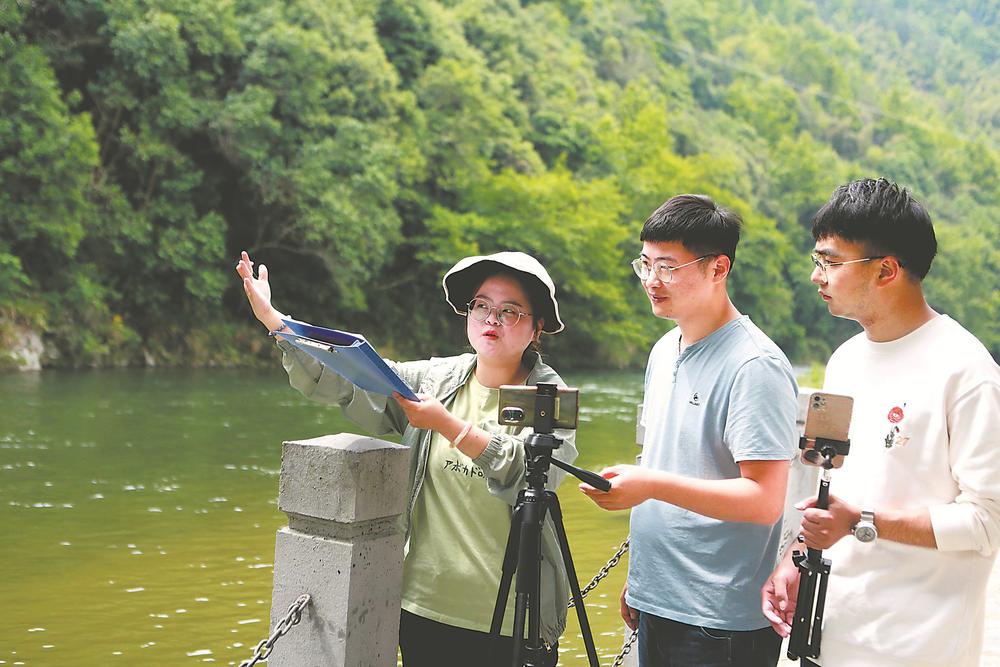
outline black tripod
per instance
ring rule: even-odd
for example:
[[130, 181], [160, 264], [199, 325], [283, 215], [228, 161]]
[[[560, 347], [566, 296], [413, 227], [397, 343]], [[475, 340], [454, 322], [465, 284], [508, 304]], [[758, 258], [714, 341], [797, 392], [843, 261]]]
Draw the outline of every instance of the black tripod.
[[[820, 657], [822, 626], [829, 574], [831, 570], [831, 561], [822, 557], [822, 549], [807, 548], [807, 554], [797, 553], [793, 556], [793, 561], [800, 571], [796, 608], [786, 655], [791, 659]], [[800, 441], [800, 448], [806, 450], [805, 457], [808, 461], [823, 468], [816, 505], [820, 509], [827, 509], [829, 505], [829, 495], [830, 479], [835, 457], [848, 455], [850, 442], [817, 438], [812, 448], [808, 447], [808, 440], [803, 437]]]
[[556, 493], [545, 488], [549, 466], [553, 464], [595, 487], [605, 491], [610, 490], [610, 482], [600, 476], [552, 458], [552, 453], [563, 442], [552, 434], [555, 398], [557, 389], [555, 385], [539, 383], [535, 399], [534, 432], [525, 440], [525, 454], [528, 486], [520, 492], [513, 513], [504, 558], [500, 583], [491, 626], [491, 634], [498, 642], [513, 575], [517, 572], [513, 634], [514, 646], [512, 667], [542, 667], [546, 650], [539, 631], [540, 607], [541, 531], [547, 511], [551, 514], [591, 667], [599, 667], [598, 659], [563, 524], [561, 509]]

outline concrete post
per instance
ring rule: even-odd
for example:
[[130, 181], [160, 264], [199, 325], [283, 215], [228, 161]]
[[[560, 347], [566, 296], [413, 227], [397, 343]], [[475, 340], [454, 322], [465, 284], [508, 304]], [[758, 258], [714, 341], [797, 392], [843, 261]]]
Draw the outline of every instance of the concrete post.
[[284, 442], [280, 477], [279, 508], [287, 514], [289, 526], [277, 531], [270, 628], [274, 626], [301, 593], [309, 593], [312, 598], [298, 625], [276, 643], [268, 663], [273, 667], [395, 667], [402, 582], [403, 536], [398, 527], [408, 497], [408, 448], [368, 437], [344, 433], [306, 440]]

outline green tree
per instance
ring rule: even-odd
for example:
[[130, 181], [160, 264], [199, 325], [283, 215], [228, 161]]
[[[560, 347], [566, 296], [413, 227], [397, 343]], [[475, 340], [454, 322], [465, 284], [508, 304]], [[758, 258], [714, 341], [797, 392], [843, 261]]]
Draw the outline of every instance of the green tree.
[[996, 220], [1000, 214], [1000, 154], [997, 150], [996, 12], [973, 0], [916, 1], [906, 7], [822, 0], [594, 1], [422, 0], [163, 1], [43, 0], [0, 4], [0, 161], [5, 187], [0, 199], [0, 318], [39, 328], [62, 365], [109, 364], [150, 359], [173, 363], [236, 363], [270, 348], [249, 323], [231, 267], [243, 248], [272, 268], [282, 307], [297, 315], [367, 332], [395, 356], [450, 352], [463, 338], [440, 299], [440, 274], [463, 254], [518, 247], [547, 262], [564, 290], [570, 331], [552, 341], [552, 354], [568, 363], [641, 363], [648, 345], [662, 330], [628, 270], [642, 220], [667, 197], [683, 192], [703, 192], [743, 214], [747, 224], [732, 283], [736, 301], [798, 360], [821, 359], [857, 327], [827, 315], [808, 279], [809, 220], [836, 185], [856, 176], [887, 176], [912, 189], [941, 227], [942, 250], [927, 293], [996, 350]]
[[933, 307], [947, 313], [975, 333], [995, 358], [1000, 358], [1000, 320], [996, 317], [1000, 309], [1000, 246], [996, 240], [977, 233], [972, 234], [948, 224], [937, 224], [936, 229], [939, 245], [939, 253], [926, 280], [926, 293], [929, 304]]

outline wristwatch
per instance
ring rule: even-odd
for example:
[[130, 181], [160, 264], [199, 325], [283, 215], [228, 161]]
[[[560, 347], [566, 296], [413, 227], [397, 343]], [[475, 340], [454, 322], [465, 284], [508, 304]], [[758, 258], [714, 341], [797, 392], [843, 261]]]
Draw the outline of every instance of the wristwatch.
[[862, 509], [860, 515], [860, 521], [852, 527], [852, 531], [855, 538], [862, 543], [866, 543], [873, 542], [878, 536], [878, 532], [874, 523], [875, 515], [873, 510], [867, 509]]

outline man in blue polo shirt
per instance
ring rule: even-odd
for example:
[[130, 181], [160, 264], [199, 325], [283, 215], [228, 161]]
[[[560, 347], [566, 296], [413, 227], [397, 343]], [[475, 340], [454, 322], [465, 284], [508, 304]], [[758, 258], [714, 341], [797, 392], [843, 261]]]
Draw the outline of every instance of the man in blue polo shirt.
[[647, 219], [641, 232], [642, 254], [632, 264], [648, 295], [654, 315], [678, 323], [654, 345], [646, 370], [643, 418], [645, 437], [641, 466], [616, 465], [601, 472], [613, 485], [605, 494], [583, 483], [580, 489], [605, 510], [632, 509], [629, 575], [621, 600], [622, 616], [631, 629], [639, 628], [639, 667], [763, 667], [777, 664], [781, 640], [760, 611], [759, 590], [775, 565], [789, 465], [796, 448], [797, 388], [789, 362], [779, 348], [731, 303], [726, 286], [739, 238], [741, 218], [702, 195], [679, 195], [668, 200]]

